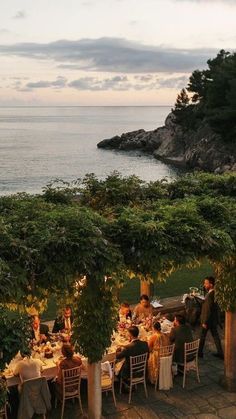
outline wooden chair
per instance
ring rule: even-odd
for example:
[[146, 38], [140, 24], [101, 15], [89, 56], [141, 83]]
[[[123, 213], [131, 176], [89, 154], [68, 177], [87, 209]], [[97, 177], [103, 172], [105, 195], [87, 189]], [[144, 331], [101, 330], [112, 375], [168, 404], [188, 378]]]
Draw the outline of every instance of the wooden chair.
[[[135, 356], [130, 356], [130, 377], [128, 387], [129, 385], [129, 398], [128, 403], [130, 404], [131, 403], [131, 399], [132, 391], [133, 386], [137, 386], [139, 384], [143, 384], [145, 392], [146, 398], [148, 397], [147, 389], [146, 384], [146, 370], [148, 353], [146, 353], [141, 355]], [[123, 382], [122, 378], [122, 374], [121, 376], [120, 383], [120, 395]]]
[[[185, 386], [186, 380], [186, 376], [187, 372], [191, 370], [195, 370], [196, 372], [198, 382], [200, 382], [199, 372], [198, 361], [198, 354], [200, 339], [198, 339], [194, 341], [189, 343], [185, 343], [184, 352], [184, 363], [182, 364], [178, 363], [178, 367], [179, 365], [183, 370], [183, 389]], [[190, 367], [191, 364], [191, 369]]]
[[111, 391], [112, 392], [115, 408], [116, 406], [116, 400], [114, 388], [114, 370], [115, 360], [111, 361], [109, 361], [112, 375], [111, 378], [109, 374], [105, 374], [101, 376], [101, 383], [102, 393], [104, 392], [108, 393], [107, 392]]
[[173, 345], [161, 346], [160, 347], [158, 351], [159, 353], [159, 367], [157, 376], [155, 384], [155, 390], [157, 390], [157, 387], [159, 379], [160, 363], [161, 358], [164, 358], [171, 357], [171, 366], [172, 364], [172, 363], [174, 351], [175, 344], [171, 344]]
[[60, 392], [58, 387], [56, 390], [55, 407], [57, 406], [57, 401], [59, 398], [62, 403], [61, 419], [63, 419], [64, 414], [65, 402], [66, 400], [73, 399], [77, 398], [79, 402], [81, 412], [83, 415], [83, 412], [80, 393], [81, 375], [81, 367], [77, 367], [69, 369], [63, 370], [62, 371], [62, 388]]
[[5, 404], [0, 410], [0, 418], [7, 419], [8, 419], [7, 412], [7, 403], [5, 403]]

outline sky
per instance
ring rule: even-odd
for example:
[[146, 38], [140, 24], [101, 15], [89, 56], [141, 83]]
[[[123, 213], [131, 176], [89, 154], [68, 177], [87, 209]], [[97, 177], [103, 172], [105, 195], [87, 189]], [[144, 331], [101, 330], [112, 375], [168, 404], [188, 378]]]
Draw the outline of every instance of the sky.
[[206, 60], [215, 56], [221, 48], [232, 52], [236, 49], [236, 0], [37, 0], [8, 0], [1, 2], [0, 17], [0, 106], [45, 106], [49, 105], [70, 106], [169, 105], [173, 106], [178, 92], [187, 85], [189, 76], [193, 70], [206, 68]]

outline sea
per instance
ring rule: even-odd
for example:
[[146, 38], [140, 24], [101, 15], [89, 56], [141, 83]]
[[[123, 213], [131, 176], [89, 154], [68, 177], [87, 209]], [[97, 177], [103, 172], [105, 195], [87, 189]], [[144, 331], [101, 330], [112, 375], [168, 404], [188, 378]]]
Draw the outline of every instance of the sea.
[[121, 152], [111, 150], [97, 149], [97, 143], [101, 140], [130, 131], [139, 129], [152, 130], [163, 125], [166, 117], [170, 111], [170, 107], [157, 106], [147, 107], [109, 107], [0, 107], [0, 195], [6, 195], [24, 192], [33, 194], [42, 192], [42, 188], [54, 179], [62, 179], [69, 182], [83, 177], [88, 173], [94, 173], [99, 179], [104, 178], [112, 172], [117, 170], [123, 176], [128, 176], [134, 174], [147, 181], [165, 178], [170, 179], [177, 177], [177, 169], [158, 161], [150, 155], [145, 155], [137, 151]]

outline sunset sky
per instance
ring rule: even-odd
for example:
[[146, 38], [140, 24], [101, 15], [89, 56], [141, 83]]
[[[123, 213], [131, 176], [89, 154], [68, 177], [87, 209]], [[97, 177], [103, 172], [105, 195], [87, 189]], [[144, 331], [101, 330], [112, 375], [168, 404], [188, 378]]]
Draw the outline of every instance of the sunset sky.
[[178, 91], [186, 85], [190, 73], [197, 68], [205, 68], [207, 59], [215, 56], [218, 51], [223, 48], [232, 52], [236, 45], [236, 0], [37, 0], [8, 0], [1, 3], [0, 24], [0, 106], [27, 105], [168, 105], [173, 105]]

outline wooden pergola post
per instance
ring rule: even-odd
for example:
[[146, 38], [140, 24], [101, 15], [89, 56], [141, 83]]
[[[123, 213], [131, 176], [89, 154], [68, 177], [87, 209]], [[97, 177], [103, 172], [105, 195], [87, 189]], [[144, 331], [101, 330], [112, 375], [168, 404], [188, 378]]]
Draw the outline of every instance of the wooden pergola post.
[[140, 280], [140, 295], [145, 294], [149, 297], [152, 295], [153, 289], [153, 284], [146, 280]]
[[98, 363], [88, 363], [88, 418], [91, 419], [101, 419], [102, 415], [102, 404], [101, 381], [101, 362], [96, 362]]
[[236, 332], [236, 311], [232, 312], [227, 310], [225, 317], [225, 350], [224, 373], [224, 377], [220, 380], [223, 387], [227, 390], [231, 392], [236, 392]]

